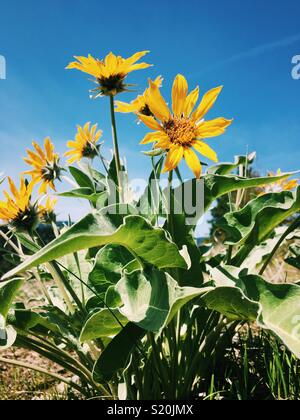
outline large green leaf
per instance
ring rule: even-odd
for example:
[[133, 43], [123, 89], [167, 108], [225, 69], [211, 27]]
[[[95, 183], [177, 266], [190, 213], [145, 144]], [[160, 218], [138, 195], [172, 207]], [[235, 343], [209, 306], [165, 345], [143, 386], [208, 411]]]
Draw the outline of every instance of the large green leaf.
[[202, 297], [205, 303], [212, 309], [216, 310], [232, 319], [238, 319], [252, 321], [256, 320], [257, 324], [261, 327], [269, 330], [276, 334], [291, 351], [300, 359], [300, 286], [293, 284], [271, 284], [261, 277], [257, 275], [249, 275], [245, 274], [245, 270], [241, 270], [235, 267], [218, 267], [212, 271], [212, 277], [215, 281], [217, 286], [215, 290], [208, 293]]
[[155, 221], [155, 214], [159, 214], [161, 188], [159, 184], [164, 158], [163, 157], [158, 160], [152, 171], [148, 180], [148, 184], [144, 192], [140, 198], [137, 204], [138, 211], [142, 215], [148, 216], [150, 219]]
[[167, 220], [164, 227], [173, 233], [174, 241], [180, 249], [187, 251], [190, 262], [188, 269], [178, 269], [174, 270], [170, 273], [179, 284], [181, 286], [200, 287], [203, 282], [203, 276], [202, 272], [203, 268], [203, 264], [201, 260], [201, 253], [196, 243], [194, 236], [194, 232], [191, 226], [187, 222], [184, 214], [178, 215], [172, 215], [172, 228], [169, 224], [169, 221]]
[[[116, 285], [121, 278], [124, 267], [134, 260], [133, 255], [124, 247], [117, 245], [110, 245], [110, 244], [103, 247], [98, 253], [95, 260], [94, 266], [92, 270], [89, 275], [89, 282], [98, 293], [106, 292], [107, 288], [113, 285]], [[136, 268], [141, 267], [137, 260], [135, 260], [137, 265]]]
[[136, 325], [132, 323], [128, 323], [108, 345], [96, 363], [94, 369], [93, 376], [95, 381], [101, 383], [104, 381], [110, 381], [115, 373], [120, 369], [124, 369], [131, 353], [135, 347], [138, 340], [140, 340], [147, 332]]
[[104, 302], [111, 308], [118, 307], [120, 298], [118, 293], [115, 289], [115, 286], [121, 278], [124, 267], [131, 268], [131, 271], [141, 268], [140, 264], [126, 248], [119, 245], [110, 245], [110, 244], [103, 247], [96, 256], [94, 266], [89, 275], [89, 283], [101, 298], [101, 303], [98, 298], [94, 296], [89, 302], [89, 306], [92, 304], [102, 307]]
[[265, 281], [262, 277], [254, 275], [241, 277], [241, 283], [245, 293], [248, 297], [258, 302], [261, 308], [258, 318], [258, 323], [261, 327], [273, 331], [296, 356], [300, 359], [300, 286], [292, 284], [272, 284]]
[[11, 326], [7, 325], [7, 317], [10, 309], [17, 293], [22, 285], [23, 281], [22, 279], [15, 279], [5, 283], [0, 284], [0, 349], [3, 350], [13, 345], [16, 338], [16, 332]]
[[168, 274], [154, 269], [141, 271], [139, 270], [129, 273], [125, 272], [122, 278], [116, 287], [121, 297], [124, 306], [120, 310], [128, 319], [147, 331], [158, 332], [170, 321], [181, 307], [194, 298], [203, 294], [212, 289], [209, 287], [203, 288], [179, 287], [177, 282]]
[[112, 310], [106, 309], [102, 309], [93, 315], [88, 319], [83, 327], [80, 337], [80, 341], [83, 342], [100, 338], [114, 336], [126, 325], [128, 321], [117, 309]]
[[67, 254], [85, 249], [102, 246], [109, 244], [119, 244], [125, 247], [135, 256], [147, 263], [155, 266], [159, 268], [170, 267], [175, 267], [186, 268], [186, 263], [179, 253], [177, 246], [168, 239], [165, 232], [161, 229], [152, 227], [143, 217], [129, 215], [123, 219], [120, 215], [108, 213], [113, 209], [108, 208], [101, 211], [96, 211], [88, 215], [34, 255], [25, 260], [22, 264], [5, 275], [3, 279], [9, 278], [15, 275], [40, 264], [57, 259]]
[[[196, 224], [197, 220], [206, 212], [217, 198], [234, 191], [241, 189], [253, 188], [273, 183], [280, 180], [286, 179], [295, 174], [295, 171], [277, 176], [273, 176], [253, 178], [244, 178], [233, 175], [225, 175], [207, 174], [200, 180], [193, 179], [174, 189], [174, 194], [177, 200], [183, 203], [183, 208], [185, 211], [186, 216], [192, 219], [194, 224]], [[191, 207], [190, 203], [194, 203], [195, 208]], [[203, 188], [203, 194], [201, 194], [201, 188]], [[187, 205], [188, 211], [185, 209]]]
[[89, 175], [76, 167], [70, 166], [69, 169], [70, 172], [73, 177], [77, 183], [79, 187], [86, 188], [88, 188], [95, 191], [93, 180]]
[[10, 322], [13, 326], [17, 328], [27, 332], [31, 331], [42, 332], [46, 333], [50, 331], [57, 333], [61, 332], [60, 328], [53, 320], [48, 312], [39, 310], [39, 312], [32, 310], [27, 309], [16, 309], [12, 318]]
[[14, 280], [4, 283], [0, 284], [0, 314], [6, 319], [7, 316], [12, 304], [14, 299], [20, 288], [24, 280], [20, 279], [14, 279]]
[[235, 169], [242, 165], [244, 166], [252, 164], [256, 157], [256, 153], [254, 152], [246, 156], [246, 155], [237, 156], [235, 157], [235, 161], [234, 163], [228, 162], [219, 163], [215, 165], [210, 167], [207, 172], [208, 174], [212, 174], [225, 175], [232, 172]]
[[107, 203], [108, 197], [108, 195], [106, 191], [102, 192], [96, 192], [89, 188], [83, 187], [79, 188], [64, 192], [63, 192], [58, 195], [62, 197], [73, 198], [81, 198], [86, 199], [92, 203], [94, 207], [100, 208], [104, 207]]
[[238, 320], [255, 321], [257, 318], [259, 307], [258, 303], [252, 301], [245, 296], [241, 289], [235, 287], [221, 286], [212, 291], [208, 293], [202, 298], [208, 308], [216, 311], [221, 313], [227, 317], [231, 320]]
[[280, 193], [274, 193], [266, 194], [251, 201], [240, 211], [226, 214], [221, 227], [227, 232], [228, 243], [236, 245], [244, 245], [233, 259], [232, 264], [239, 266], [249, 254], [252, 249], [263, 241], [267, 239], [277, 226], [292, 215], [300, 210], [300, 187], [295, 193], [284, 191]]

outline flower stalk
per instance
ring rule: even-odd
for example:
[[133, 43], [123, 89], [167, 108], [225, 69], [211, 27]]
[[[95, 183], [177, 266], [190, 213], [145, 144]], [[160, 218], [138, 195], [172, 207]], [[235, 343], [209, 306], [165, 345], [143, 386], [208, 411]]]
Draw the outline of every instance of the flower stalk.
[[122, 189], [121, 170], [122, 172], [120, 157], [118, 142], [118, 140], [116, 122], [114, 104], [114, 99], [113, 95], [110, 95], [110, 111], [111, 115], [112, 133], [114, 150], [114, 154], [116, 167], [117, 176], [119, 193], [119, 198], [122, 203], [122, 197]]

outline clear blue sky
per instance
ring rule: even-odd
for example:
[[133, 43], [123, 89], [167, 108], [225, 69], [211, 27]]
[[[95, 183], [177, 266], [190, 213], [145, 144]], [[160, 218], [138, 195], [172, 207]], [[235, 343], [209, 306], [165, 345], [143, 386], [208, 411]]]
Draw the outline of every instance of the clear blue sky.
[[[224, 91], [210, 116], [223, 116], [236, 119], [225, 135], [209, 141], [217, 151], [221, 160], [232, 160], [234, 155], [254, 150], [258, 152], [257, 168], [263, 172], [269, 169], [295, 170], [300, 168], [299, 142], [300, 138], [300, 81], [291, 79], [292, 57], [300, 53], [300, 4], [298, 0], [250, 0], [214, 0], [207, 2], [196, 0], [156, 0], [150, 1], [134, 0], [106, 2], [98, 0], [25, 0], [2, 1], [0, 13], [0, 55], [5, 56], [7, 63], [7, 80], [0, 80], [0, 171], [14, 176], [24, 168], [21, 157], [33, 138], [40, 141], [47, 135], [51, 136], [59, 151], [63, 151], [67, 140], [73, 138], [76, 124], [83, 124], [87, 121], [98, 122], [103, 130], [108, 151], [111, 143], [107, 98], [93, 101], [88, 98], [88, 90], [92, 85], [83, 73], [63, 70], [74, 54], [85, 55], [89, 53], [101, 58], [110, 51], [126, 56], [140, 50], [149, 49], [148, 62], [155, 64], [153, 68], [133, 73], [129, 80], [137, 84], [140, 93], [146, 85], [147, 77], [155, 77], [160, 74], [165, 78], [164, 93], [168, 96], [173, 78], [179, 72], [186, 76], [192, 88], [199, 83], [202, 92], [223, 83]], [[140, 155], [141, 147], [137, 144], [145, 132], [144, 127], [135, 125], [133, 115], [118, 115], [122, 155], [127, 156], [131, 177], [143, 176], [148, 165], [148, 158]], [[120, 100], [130, 101], [136, 94], [121, 94]]]

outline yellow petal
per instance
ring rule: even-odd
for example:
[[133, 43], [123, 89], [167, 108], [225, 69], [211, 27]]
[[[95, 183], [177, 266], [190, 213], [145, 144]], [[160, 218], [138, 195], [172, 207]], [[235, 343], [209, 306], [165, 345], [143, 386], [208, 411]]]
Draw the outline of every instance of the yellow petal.
[[201, 173], [202, 169], [201, 164], [195, 152], [190, 148], [185, 148], [184, 153], [184, 157], [188, 166], [193, 172], [196, 178], [200, 178]]
[[197, 142], [193, 143], [193, 147], [201, 154], [211, 160], [215, 162], [218, 162], [218, 158], [216, 152], [205, 143], [201, 141], [195, 141]]
[[115, 102], [116, 106], [115, 111], [117, 112], [124, 113], [128, 113], [132, 112], [137, 111], [132, 104], [124, 103], [126, 102], [117, 101]]
[[138, 52], [134, 54], [130, 57], [125, 60], [126, 64], [126, 65], [130, 66], [135, 63], [141, 58], [150, 52], [147, 50], [139, 52]]
[[162, 172], [164, 173], [172, 170], [176, 168], [180, 162], [183, 156], [183, 147], [181, 146], [173, 146], [169, 151], [166, 158], [164, 168]]
[[32, 143], [37, 152], [41, 159], [42, 160], [44, 161], [46, 158], [45, 154], [41, 148], [37, 143], [33, 141]]
[[163, 129], [161, 125], [151, 116], [147, 116], [139, 113], [138, 116], [141, 121], [148, 127], [153, 130], [157, 130], [162, 131]]
[[167, 121], [171, 118], [171, 114], [169, 109], [157, 86], [153, 81], [149, 80], [149, 87], [145, 95], [146, 97], [146, 101], [151, 111], [155, 116], [158, 119], [162, 121]]
[[180, 74], [178, 74], [175, 79], [173, 84], [172, 93], [172, 108], [174, 115], [179, 117], [182, 115], [184, 108], [185, 101], [187, 96], [188, 89], [188, 85], [186, 80], [185, 77]]
[[70, 165], [75, 162], [77, 161], [80, 162], [81, 160], [81, 156], [79, 155], [74, 155], [73, 157], [67, 160], [67, 164]]
[[19, 199], [19, 193], [16, 187], [14, 182], [13, 181], [10, 177], [8, 177], [8, 181], [9, 183], [10, 189], [13, 195], [16, 199]]
[[196, 133], [197, 137], [203, 138], [207, 138], [214, 137], [220, 135], [224, 133], [226, 128], [231, 124], [233, 120], [228, 120], [224, 118], [221, 117], [213, 120], [205, 121], [199, 124], [197, 128]]
[[46, 154], [48, 161], [52, 162], [54, 159], [54, 146], [49, 137], [48, 136], [45, 140], [44, 146], [45, 148]]
[[189, 117], [195, 106], [198, 100], [199, 94], [199, 87], [196, 87], [187, 97], [185, 101], [183, 112], [185, 116]]
[[161, 131], [155, 131], [157, 132], [152, 132], [148, 133], [140, 143], [141, 144], [147, 144], [158, 141], [162, 138], [167, 136]]
[[157, 86], [159, 89], [162, 85], [163, 80], [162, 76], [158, 76], [154, 81], [154, 82]]
[[209, 91], [204, 95], [202, 100], [195, 112], [193, 113], [192, 117], [194, 121], [198, 121], [202, 119], [212, 107], [214, 104], [220, 93], [223, 88], [223, 86], [219, 86], [219, 87], [213, 89]]

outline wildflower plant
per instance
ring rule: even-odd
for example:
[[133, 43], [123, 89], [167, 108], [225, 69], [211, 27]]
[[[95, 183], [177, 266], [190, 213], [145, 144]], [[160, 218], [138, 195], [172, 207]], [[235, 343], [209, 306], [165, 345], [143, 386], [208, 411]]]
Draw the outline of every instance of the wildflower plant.
[[[148, 64], [137, 61], [147, 53], [142, 52], [125, 59], [111, 53], [103, 60], [82, 56], [68, 66], [92, 75], [97, 83], [96, 96], [108, 96], [113, 135], [114, 155], [109, 165], [102, 158], [99, 146], [102, 131], [89, 123], [79, 127], [74, 140], [68, 142], [68, 170], [76, 185], [73, 189], [56, 195], [85, 199], [91, 204], [91, 212], [79, 221], [62, 226], [56, 222], [55, 211], [56, 199], [44, 198], [48, 188], [53, 189], [62, 169], [50, 139], [45, 140], [44, 150], [34, 143], [34, 151], [28, 151], [26, 162], [34, 168], [27, 173], [32, 179], [29, 184], [22, 177], [19, 191], [9, 177], [10, 193], [4, 192], [5, 198], [0, 204], [0, 216], [8, 231], [0, 231], [6, 245], [18, 258], [19, 263], [3, 276], [0, 285], [0, 349], [17, 346], [33, 350], [63, 367], [70, 375], [66, 377], [53, 372], [46, 372], [88, 398], [125, 399], [187, 399], [208, 393], [210, 379], [217, 371], [218, 363], [228, 361], [228, 349], [246, 322], [266, 331], [286, 346], [296, 357], [300, 358], [299, 317], [300, 285], [291, 283], [271, 284], [264, 274], [274, 255], [286, 238], [299, 234], [300, 189], [290, 191], [286, 188], [256, 196], [245, 203], [241, 199], [246, 189], [255, 189], [287, 182], [295, 173], [278, 173], [263, 177], [250, 178], [247, 169], [255, 154], [240, 156], [232, 163], [218, 163], [217, 154], [209, 144], [210, 139], [224, 133], [233, 121], [222, 117], [210, 120], [205, 119], [223, 87], [215, 88], [206, 93], [198, 104], [199, 87], [189, 92], [185, 76], [178, 75], [173, 83], [171, 110], [160, 92], [162, 79], [158, 77], [133, 103], [114, 102], [114, 96], [127, 90], [126, 77], [131, 71], [149, 68]], [[153, 167], [148, 186], [139, 198], [128, 192], [128, 170], [120, 160], [115, 111], [132, 113], [151, 130], [140, 143], [154, 147], [140, 159], [151, 159]], [[227, 196], [231, 207], [220, 222], [225, 233], [222, 250], [217, 254], [213, 243], [197, 244], [194, 231], [199, 218], [212, 207], [217, 199]], [[19, 293], [30, 278], [40, 290], [40, 305], [33, 307], [21, 298]], [[55, 240], [43, 241], [37, 228], [38, 221], [50, 223]], [[183, 159], [190, 168], [194, 177], [184, 182], [180, 173]], [[296, 216], [278, 237], [278, 229], [292, 216]], [[20, 361], [0, 357], [0, 362], [20, 365]], [[161, 187], [164, 172], [168, 172], [168, 188]], [[215, 162], [204, 171], [202, 159]], [[96, 166], [98, 156], [104, 165], [102, 171]], [[31, 369], [42, 370], [39, 366], [25, 364]], [[34, 193], [38, 195], [35, 205], [31, 201]], [[135, 127], [137, 139], [141, 127]], [[186, 207], [192, 207], [192, 214], [186, 211]], [[200, 206], [191, 206], [200, 199]]]

